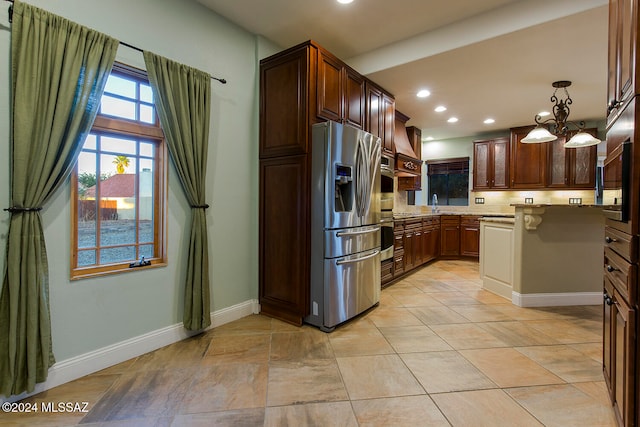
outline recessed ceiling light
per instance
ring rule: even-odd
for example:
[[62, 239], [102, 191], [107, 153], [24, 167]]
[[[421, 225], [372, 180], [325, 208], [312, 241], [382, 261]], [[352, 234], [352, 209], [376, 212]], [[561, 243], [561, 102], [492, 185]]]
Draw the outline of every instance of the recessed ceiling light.
[[447, 110], [447, 108], [446, 107], [441, 105], [442, 106], [438, 106], [433, 110], [436, 112], [443, 112]]
[[484, 122], [486, 124], [491, 124], [495, 123], [495, 120], [491, 118], [487, 118]]
[[458, 118], [454, 117], [452, 117], [448, 119], [447, 122], [452, 123], [454, 123], [458, 121]]
[[550, 115], [551, 113], [547, 111], [542, 111], [538, 113], [539, 116], [544, 117]]
[[430, 96], [430, 91], [425, 89], [423, 89], [418, 92], [417, 92], [416, 96], [422, 98], [424, 98]]
[[344, 4], [348, 4], [354, 1], [352, 0], [337, 0], [339, 3]]

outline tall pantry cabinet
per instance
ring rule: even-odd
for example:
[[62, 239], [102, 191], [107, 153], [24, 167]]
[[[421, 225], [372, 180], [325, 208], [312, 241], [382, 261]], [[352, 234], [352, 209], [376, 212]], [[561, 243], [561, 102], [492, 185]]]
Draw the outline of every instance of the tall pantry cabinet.
[[262, 60], [260, 64], [259, 205], [259, 298], [262, 313], [300, 326], [309, 309], [310, 265], [310, 218], [311, 126], [316, 123], [331, 120], [367, 130], [381, 137], [386, 152], [393, 151], [393, 118], [395, 107], [393, 96], [365, 78], [313, 41], [308, 41]]
[[638, 114], [638, 21], [640, 17], [637, 0], [609, 0], [609, 65], [607, 120], [607, 158], [605, 162], [605, 183], [607, 179], [607, 165], [618, 165], [624, 144], [630, 148], [629, 204], [629, 219], [621, 221], [607, 218], [605, 225], [604, 272], [603, 367], [605, 380], [618, 423], [622, 426], [640, 426], [640, 367], [638, 363], [640, 352], [639, 328], [638, 273], [639, 264], [638, 251], [640, 228], [640, 167], [639, 130], [640, 118]]

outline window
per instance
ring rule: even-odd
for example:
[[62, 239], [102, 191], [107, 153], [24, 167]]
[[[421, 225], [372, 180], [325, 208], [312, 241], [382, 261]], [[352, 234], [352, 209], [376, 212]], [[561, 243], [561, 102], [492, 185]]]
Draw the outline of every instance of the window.
[[456, 158], [454, 159], [448, 159], [427, 161], [428, 191], [429, 189], [429, 204], [431, 204], [433, 199], [433, 194], [437, 195], [439, 205], [462, 206], [468, 205], [469, 173], [469, 158]]
[[72, 243], [71, 278], [79, 278], [129, 270], [132, 263], [139, 263], [142, 257], [156, 265], [166, 263], [165, 237], [166, 183], [167, 158], [164, 137], [157, 118], [151, 89], [145, 72], [116, 63], [107, 82], [97, 117], [90, 133], [85, 141], [72, 177]]

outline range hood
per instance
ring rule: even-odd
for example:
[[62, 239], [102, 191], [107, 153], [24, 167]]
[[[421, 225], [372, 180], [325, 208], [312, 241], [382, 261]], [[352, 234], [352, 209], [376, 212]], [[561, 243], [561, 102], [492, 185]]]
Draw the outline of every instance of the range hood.
[[396, 153], [395, 166], [395, 175], [401, 177], [413, 177], [421, 175], [421, 168], [422, 162], [413, 149], [406, 130], [406, 123], [410, 118], [396, 110], [395, 117], [395, 123], [394, 144]]

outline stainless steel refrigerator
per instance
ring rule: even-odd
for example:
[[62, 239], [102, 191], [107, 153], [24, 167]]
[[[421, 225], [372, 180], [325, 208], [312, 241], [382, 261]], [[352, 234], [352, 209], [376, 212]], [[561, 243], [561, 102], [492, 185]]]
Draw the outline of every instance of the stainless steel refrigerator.
[[306, 322], [328, 332], [333, 330], [335, 326], [357, 315], [379, 303], [380, 295], [380, 246], [381, 242], [380, 221], [380, 173], [381, 143], [380, 138], [354, 127], [334, 122], [326, 122], [312, 126], [312, 183], [311, 246], [310, 315], [305, 318]]

